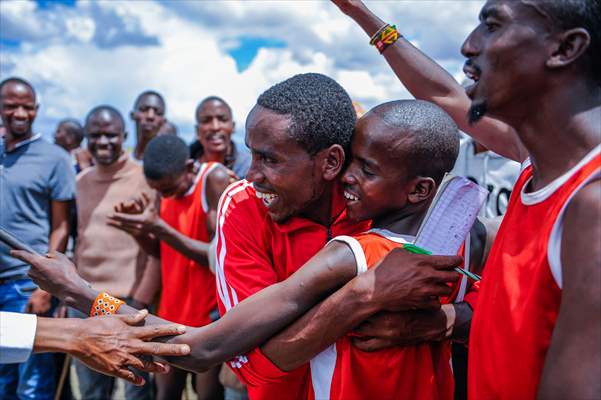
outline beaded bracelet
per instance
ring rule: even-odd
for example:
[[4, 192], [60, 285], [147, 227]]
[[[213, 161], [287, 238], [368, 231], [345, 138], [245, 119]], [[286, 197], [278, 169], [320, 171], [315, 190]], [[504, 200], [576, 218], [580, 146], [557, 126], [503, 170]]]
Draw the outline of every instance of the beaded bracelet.
[[380, 54], [389, 46], [396, 42], [402, 35], [396, 30], [396, 26], [392, 25], [386, 24], [375, 33], [372, 37], [370, 41], [370, 45], [374, 45], [379, 50]]
[[115, 314], [119, 308], [124, 302], [121, 300], [112, 296], [105, 292], [101, 292], [97, 297], [93, 303], [90, 312], [90, 317], [98, 316]]

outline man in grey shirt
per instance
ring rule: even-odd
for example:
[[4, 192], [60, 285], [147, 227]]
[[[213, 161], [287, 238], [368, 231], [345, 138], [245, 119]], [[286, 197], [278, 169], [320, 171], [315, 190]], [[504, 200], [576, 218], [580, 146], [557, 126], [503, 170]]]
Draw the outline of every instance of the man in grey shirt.
[[[27, 81], [19, 78], [8, 78], [0, 83], [0, 115], [6, 130], [5, 137], [0, 142], [0, 226], [12, 232], [41, 254], [52, 250], [65, 251], [69, 229], [68, 219], [69, 205], [75, 194], [75, 178], [68, 154], [58, 147], [42, 139], [39, 134], [33, 134], [32, 127], [38, 108], [35, 90]], [[28, 265], [10, 256], [8, 247], [0, 243], [0, 311], [24, 312], [47, 316], [51, 311], [51, 295], [38, 288], [27, 276]], [[0, 399], [26, 398], [51, 398], [55, 392], [53, 354], [35, 354], [22, 364], [8, 364], [0, 366]]]

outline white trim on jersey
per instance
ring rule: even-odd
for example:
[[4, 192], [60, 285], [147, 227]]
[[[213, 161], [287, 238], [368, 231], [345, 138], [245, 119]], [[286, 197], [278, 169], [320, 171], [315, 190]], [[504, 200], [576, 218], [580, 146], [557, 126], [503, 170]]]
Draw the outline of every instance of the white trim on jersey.
[[592, 181], [596, 180], [601, 178], [601, 168], [599, 168], [577, 187], [562, 207], [554, 224], [551, 233], [548, 244], [547, 253], [548, 262], [550, 267], [551, 273], [556, 283], [561, 290], [562, 286], [562, 274], [561, 251], [561, 245], [563, 230], [563, 221], [567, 207], [573, 198], [579, 191], [583, 187]]
[[212, 163], [211, 165], [207, 167], [202, 171], [200, 171], [205, 173], [202, 177], [202, 183], [201, 181], [202, 187], [201, 201], [202, 207], [204, 212], [207, 213], [209, 210], [208, 202], [206, 196], [206, 181], [209, 174], [216, 168], [218, 164], [216, 163]]
[[364, 252], [359, 242], [355, 238], [348, 236], [341, 235], [334, 238], [329, 241], [326, 246], [332, 242], [335, 241], [341, 242], [347, 244], [350, 248], [355, 258], [356, 266], [356, 275], [366, 272], [368, 268]]
[[314, 392], [315, 399], [330, 399], [330, 392], [337, 359], [336, 344], [334, 343], [312, 359], [310, 361], [310, 367], [312, 384]]
[[568, 171], [554, 180], [546, 186], [534, 192], [526, 193], [525, 191], [532, 179], [532, 177], [529, 178], [527, 182], [523, 185], [521, 193], [521, 200], [524, 205], [532, 205], [540, 203], [547, 199], [571, 178], [574, 174], [595, 157], [601, 153], [601, 144], [590, 151], [584, 158]]
[[200, 165], [199, 170], [197, 174], [194, 179], [194, 181], [192, 185], [188, 190], [182, 197], [186, 197], [192, 195], [194, 192], [202, 175], [203, 169], [203, 165]]
[[[463, 267], [466, 271], [470, 271], [470, 266], [471, 244], [471, 235], [468, 231], [468, 234], [465, 240], [464, 255], [464, 263]], [[462, 273], [459, 291], [453, 303], [458, 303], [463, 301], [467, 290], [468, 277]]]
[[[245, 179], [231, 184], [224, 192], [221, 197], [219, 202], [216, 229], [216, 235], [218, 238], [217, 246], [215, 246], [216, 256], [216, 272], [217, 288], [218, 294], [227, 312], [238, 303], [237, 295], [235, 289], [228, 284], [226, 279], [223, 265], [226, 253], [226, 241], [223, 232], [223, 226], [225, 219], [225, 215], [233, 196], [251, 185]], [[231, 301], [230, 299], [231, 292]]]
[[371, 228], [368, 232], [374, 233], [386, 238], [387, 239], [396, 243], [405, 244], [414, 244], [416, 237], [411, 235], [405, 235], [393, 232], [389, 230], [381, 228]]

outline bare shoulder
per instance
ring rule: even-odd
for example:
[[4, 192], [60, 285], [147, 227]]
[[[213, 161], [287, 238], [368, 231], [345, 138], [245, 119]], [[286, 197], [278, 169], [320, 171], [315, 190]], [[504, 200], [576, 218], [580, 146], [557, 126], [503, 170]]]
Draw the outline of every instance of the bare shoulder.
[[224, 184], [229, 185], [230, 181], [230, 175], [226, 167], [220, 164], [216, 164], [214, 168], [210, 172], [207, 177], [207, 181], [211, 186], [211, 184], [220, 185]]
[[564, 289], [572, 287], [578, 290], [582, 290], [586, 287], [599, 291], [598, 281], [601, 276], [601, 246], [597, 245], [601, 242], [601, 179], [596, 179], [585, 186], [576, 193], [566, 209], [564, 218], [561, 248], [561, 259], [565, 284]]

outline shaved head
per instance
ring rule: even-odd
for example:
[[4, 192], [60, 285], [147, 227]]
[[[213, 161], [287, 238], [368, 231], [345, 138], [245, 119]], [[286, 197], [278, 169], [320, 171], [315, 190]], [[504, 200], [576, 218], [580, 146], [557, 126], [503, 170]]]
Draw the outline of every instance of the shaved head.
[[16, 77], [12, 77], [6, 79], [0, 83], [0, 100], [4, 94], [4, 89], [10, 86], [21, 86], [25, 90], [30, 91], [33, 96], [34, 100], [36, 100], [36, 93], [32, 85], [27, 81], [21, 78]]

